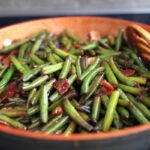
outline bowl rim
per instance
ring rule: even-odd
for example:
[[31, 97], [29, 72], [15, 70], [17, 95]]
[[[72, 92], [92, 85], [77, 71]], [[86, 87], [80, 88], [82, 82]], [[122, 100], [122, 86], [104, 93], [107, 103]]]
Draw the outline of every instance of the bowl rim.
[[[68, 141], [78, 141], [97, 140], [103, 140], [121, 137], [131, 135], [135, 135], [135, 134], [150, 130], [150, 123], [148, 124], [139, 125], [132, 127], [130, 127], [122, 129], [115, 131], [104, 132], [96, 133], [82, 134], [76, 133], [78, 134], [73, 134], [68, 136], [52, 134], [45, 134], [41, 132], [29, 131], [22, 130], [13, 128], [8, 126], [0, 125], [0, 131], [1, 133], [5, 133], [10, 135], [17, 136], [24, 138], [30, 138], [39, 140], [43, 140]], [[13, 26], [19, 26], [19, 25], [28, 23], [33, 22], [37, 22], [45, 20], [45, 21], [50, 19], [51, 20], [64, 19], [68, 18], [69, 19], [75, 18], [84, 19], [90, 18], [103, 20], [107, 20], [118, 21], [128, 23], [135, 23], [143, 26], [150, 29], [150, 27], [149, 25], [138, 22], [127, 20], [109, 17], [90, 16], [68, 16], [64, 17], [60, 17], [46, 18], [36, 19], [14, 24], [6, 26], [0, 29], [0, 32], [4, 30], [8, 30], [6, 29]]]

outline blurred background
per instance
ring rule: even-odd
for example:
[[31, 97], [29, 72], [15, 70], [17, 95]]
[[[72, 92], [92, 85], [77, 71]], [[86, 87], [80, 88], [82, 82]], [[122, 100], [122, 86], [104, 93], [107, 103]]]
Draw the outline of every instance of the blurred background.
[[18, 22], [20, 22], [28, 20], [46, 17], [65, 16], [88, 15], [101, 16], [105, 16], [119, 18], [137, 21], [143, 22], [149, 24], [150, 24], [149, 13], [150, 15], [150, 0], [97, 0], [0, 0], [0, 27], [1, 27]]

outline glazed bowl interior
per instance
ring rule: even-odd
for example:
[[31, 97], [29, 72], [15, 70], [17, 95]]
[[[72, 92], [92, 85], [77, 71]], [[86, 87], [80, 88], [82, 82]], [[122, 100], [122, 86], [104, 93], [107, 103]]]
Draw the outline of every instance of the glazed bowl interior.
[[[102, 36], [110, 34], [114, 36], [116, 36], [120, 28], [125, 28], [129, 25], [135, 23], [135, 22], [109, 18], [91, 17], [60, 17], [62, 18], [42, 19], [18, 24], [6, 27], [0, 30], [0, 49], [2, 48], [4, 40], [9, 39], [13, 40], [11, 41], [16, 41], [24, 38], [29, 36], [34, 33], [42, 29], [46, 29], [47, 31], [52, 32], [58, 34], [62, 32], [66, 29], [72, 32], [78, 36], [83, 39], [86, 39], [89, 32], [92, 30], [98, 31], [100, 34]], [[150, 124], [145, 124], [147, 125], [141, 125], [124, 129], [112, 132], [100, 133], [92, 133], [84, 135], [85, 134], [74, 134], [67, 137], [65, 137], [62, 135], [46, 135], [42, 133], [38, 132], [25, 131], [12, 128], [4, 126], [0, 126], [0, 132], [3, 132], [9, 134], [13, 134], [13, 135], [26, 137], [38, 139], [55, 140], [87, 140], [115, 138], [116, 137], [123, 136], [131, 134], [135, 134], [143, 131], [150, 130]], [[138, 23], [137, 23], [147, 30], [150, 32], [150, 26]]]

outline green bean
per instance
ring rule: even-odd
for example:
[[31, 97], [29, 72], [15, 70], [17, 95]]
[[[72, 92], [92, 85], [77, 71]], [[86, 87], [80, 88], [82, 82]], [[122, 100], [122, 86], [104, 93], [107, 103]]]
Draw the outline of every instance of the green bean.
[[24, 86], [26, 85], [23, 86], [23, 90], [28, 91], [34, 88], [39, 86], [44, 83], [45, 83], [48, 78], [48, 76], [46, 75], [44, 76], [39, 77], [33, 81], [28, 85]]
[[91, 120], [92, 119], [88, 116], [89, 115], [83, 112], [79, 111], [80, 116], [86, 121], [87, 121], [87, 122]]
[[42, 123], [46, 123], [48, 120], [48, 99], [47, 90], [46, 86], [43, 86], [41, 91], [40, 102], [40, 115], [41, 121]]
[[130, 117], [130, 115], [127, 109], [123, 107], [119, 106], [118, 105], [117, 110], [120, 115], [122, 119], [128, 120]]
[[148, 108], [143, 104], [141, 102], [137, 101], [136, 100], [131, 94], [127, 94], [127, 95], [130, 100], [142, 113], [150, 120], [150, 112]]
[[[51, 102], [56, 101], [59, 97], [60, 99], [60, 95], [56, 90], [50, 97]], [[71, 75], [68, 79], [69, 85], [71, 86], [75, 80], [76, 80], [77, 76], [78, 75], [75, 74]]]
[[78, 56], [76, 62], [76, 71], [78, 78], [80, 76], [82, 72], [81, 67], [81, 62], [80, 64], [81, 58], [81, 56]]
[[[114, 114], [113, 118], [113, 122], [114, 126], [118, 129], [122, 127], [122, 124], [118, 113], [115, 109], [113, 116]], [[106, 95], [104, 95], [100, 98], [102, 98], [102, 101], [106, 109], [107, 109], [109, 102], [109, 97]]]
[[65, 30], [66, 35], [74, 41], [81, 43], [82, 43], [84, 42], [75, 35], [74, 34], [67, 30]]
[[115, 50], [118, 51], [119, 51], [121, 46], [123, 37], [124, 29], [120, 29], [117, 37], [115, 43]]
[[130, 77], [128, 78], [138, 83], [145, 85], [147, 80], [147, 78], [135, 76]]
[[53, 55], [56, 61], [59, 62], [63, 61], [63, 59], [61, 57], [54, 53]]
[[33, 105], [33, 106], [37, 104], [40, 98], [41, 90], [41, 88], [39, 88], [35, 94], [33, 98], [32, 96], [31, 103], [30, 101], [31, 105]]
[[105, 114], [103, 123], [102, 128], [103, 131], [108, 131], [110, 128], [113, 120], [113, 116], [115, 115], [113, 115], [116, 108], [117, 102], [118, 104], [119, 94], [120, 96], [119, 91], [118, 92], [117, 90], [113, 92], [110, 98], [110, 99], [106, 112], [106, 114]]
[[5, 79], [4, 77], [0, 82], [0, 89], [4, 87], [10, 80], [15, 70], [15, 68], [16, 67], [12, 66], [11, 67], [10, 66], [4, 75]]
[[75, 122], [74, 121], [70, 122], [70, 123], [66, 129], [65, 130], [63, 134], [66, 136], [68, 136], [72, 134], [73, 133], [74, 133], [76, 126]]
[[7, 69], [7, 67], [4, 67], [0, 72], [0, 78], [1, 78]]
[[44, 64], [44, 61], [34, 54], [30, 54], [31, 59], [37, 64], [40, 65]]
[[29, 131], [30, 130], [35, 130], [33, 129], [39, 127], [40, 123], [40, 121], [37, 121], [28, 126]]
[[61, 117], [61, 118], [56, 121], [58, 122], [53, 123], [45, 132], [45, 133], [50, 134], [50, 133], [54, 133], [59, 129], [62, 127], [68, 122], [69, 118], [68, 116], [65, 116]]
[[10, 109], [8, 112], [8, 109], [0, 109], [0, 116], [1, 114], [9, 117], [13, 117], [26, 116], [27, 114], [25, 110], [20, 110]]
[[39, 73], [41, 71], [41, 67], [42, 68], [46, 65], [40, 65], [35, 68], [31, 70], [24, 73], [22, 77], [22, 79], [24, 82], [29, 80]]
[[50, 120], [49, 121], [49, 122], [42, 127], [41, 131], [46, 132], [50, 126], [59, 120], [62, 116], [62, 114], [56, 116]]
[[147, 69], [144, 65], [141, 60], [135, 53], [131, 53], [131, 57], [136, 61], [137, 65], [139, 65], [139, 67], [140, 67], [146, 71], [147, 71]]
[[93, 81], [90, 86], [88, 92], [85, 97], [85, 100], [89, 99], [96, 89], [102, 80], [104, 76], [104, 74], [100, 75], [97, 75], [97, 76]]
[[99, 63], [100, 61], [101, 60], [97, 57], [93, 63], [79, 76], [79, 79], [82, 80], [93, 70], [94, 70]]
[[129, 107], [130, 106], [130, 102], [123, 99], [119, 98], [118, 103], [118, 105], [125, 107]]
[[31, 116], [38, 113], [40, 110], [40, 109], [39, 105], [35, 105], [37, 106], [30, 107], [27, 111], [27, 113], [30, 117]]
[[61, 61], [60, 63], [59, 63], [52, 65], [48, 65], [42, 68], [42, 73], [45, 74], [51, 74], [55, 72], [60, 70], [61, 68], [62, 70], [63, 64]]
[[36, 87], [35, 89], [34, 87], [30, 92], [27, 100], [26, 107], [29, 108], [29, 106], [31, 103], [32, 99], [35, 95], [37, 91]]
[[118, 79], [122, 82], [130, 86], [132, 86], [136, 84], [136, 82], [130, 79], [121, 73], [121, 72], [117, 67], [115, 64], [115, 63], [112, 57], [110, 59], [110, 64], [111, 68]]
[[55, 53], [59, 56], [64, 58], [65, 57], [69, 56], [74, 60], [76, 60], [76, 56], [72, 54], [71, 54], [68, 52], [66, 52], [58, 48], [54, 45], [52, 41], [49, 41], [49, 46], [53, 49], [54, 53]]
[[145, 96], [143, 96], [142, 100], [140, 101], [148, 107], [150, 107], [150, 97]]
[[88, 67], [88, 57], [87, 56], [83, 56], [83, 58], [82, 56], [80, 61], [81, 67], [81, 72], [84, 72]]
[[0, 120], [7, 122], [8, 124], [15, 128], [26, 129], [26, 126], [17, 121], [15, 121], [15, 120], [8, 117], [4, 115], [0, 114]]
[[89, 131], [93, 130], [93, 127], [84, 120], [76, 110], [68, 99], [67, 99], [65, 100], [64, 101], [64, 105], [63, 105], [66, 112], [75, 122], [84, 128]]
[[97, 48], [98, 47], [98, 43], [99, 42], [95, 41], [93, 42], [81, 47], [81, 49], [86, 50], [92, 50]]
[[71, 65], [71, 57], [67, 57], [65, 61], [62, 69], [59, 75], [59, 79], [61, 79], [66, 78], [69, 72]]
[[100, 113], [101, 101], [100, 97], [96, 96], [94, 99], [92, 109], [91, 117], [94, 121], [98, 121]]
[[51, 64], [57, 64], [57, 60], [56, 62], [55, 58], [52, 53], [48, 53], [48, 54], [47, 58], [50, 63], [51, 61]]
[[39, 32], [32, 35], [31, 37], [27, 38], [21, 40], [6, 47], [4, 47], [1, 51], [0, 49], [0, 53], [7, 53], [13, 50], [14, 50], [20, 46], [24, 44], [33, 38], [37, 37], [42, 34], [45, 33], [45, 30], [43, 30], [39, 31]]
[[40, 47], [46, 35], [44, 34], [42, 34], [35, 42], [31, 50], [31, 52], [32, 54], [39, 50]]
[[105, 73], [109, 83], [113, 84], [114, 85], [118, 85], [118, 82], [111, 68], [107, 62], [105, 61], [103, 64], [105, 68]]
[[20, 47], [18, 57], [19, 60], [23, 58], [25, 54], [25, 52], [27, 49], [28, 45], [26, 44], [24, 44]]
[[90, 73], [84, 78], [81, 88], [81, 93], [87, 93], [89, 89], [89, 85], [90, 83], [98, 73], [104, 70], [104, 68], [102, 67], [100, 67], [94, 70], [94, 71]]
[[142, 112], [130, 101], [124, 92], [120, 89], [117, 90], [120, 92], [120, 97], [124, 100], [130, 103], [130, 105], [128, 105], [128, 108], [130, 111], [134, 116], [137, 121], [141, 124], [149, 123], [149, 122]]
[[71, 69], [70, 73], [72, 74], [76, 74], [76, 68], [74, 64], [72, 64], [71, 67]]
[[138, 95], [142, 93], [143, 89], [139, 88], [131, 87], [132, 86], [127, 86], [122, 84], [118, 84], [118, 87], [124, 91], [135, 95]]
[[48, 92], [53, 88], [53, 84], [57, 81], [55, 80], [57, 79], [53, 78], [52, 79], [48, 81], [45, 85], [45, 87], [46, 87]]
[[17, 59], [15, 56], [11, 56], [11, 60], [14, 65], [19, 72], [24, 73], [26, 72], [26, 70], [22, 65]]
[[54, 52], [55, 53], [59, 56], [64, 58], [68, 56], [70, 56], [72, 59], [72, 61], [76, 60], [77, 57], [74, 55], [68, 52], [62, 50], [58, 48], [56, 48], [53, 50]]

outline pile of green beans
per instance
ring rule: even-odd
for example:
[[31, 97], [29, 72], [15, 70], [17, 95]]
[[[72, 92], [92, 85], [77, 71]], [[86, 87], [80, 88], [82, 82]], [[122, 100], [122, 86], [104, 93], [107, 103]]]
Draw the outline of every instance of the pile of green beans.
[[[131, 46], [129, 42], [123, 38], [124, 33], [124, 29], [121, 29], [116, 37], [109, 35], [100, 38], [96, 41], [91, 41], [91, 39], [83, 40], [78, 37], [69, 31], [65, 31], [58, 35], [51, 33], [49, 33], [45, 30], [40, 31], [29, 37], [14, 43], [0, 50], [1, 59], [0, 70], [0, 124], [9, 126], [25, 130], [40, 131], [47, 134], [62, 134], [66, 136], [75, 133], [87, 134], [93, 132], [101, 132], [112, 131], [133, 126], [140, 124], [145, 124], [150, 122], [150, 72], [147, 66], [138, 55], [136, 47]], [[10, 63], [8, 64], [3, 64], [3, 61], [7, 58]], [[9, 57], [11, 58], [6, 57], [14, 50], [14, 54]], [[13, 83], [15, 86], [10, 88]], [[130, 76], [126, 74], [131, 73]]]

